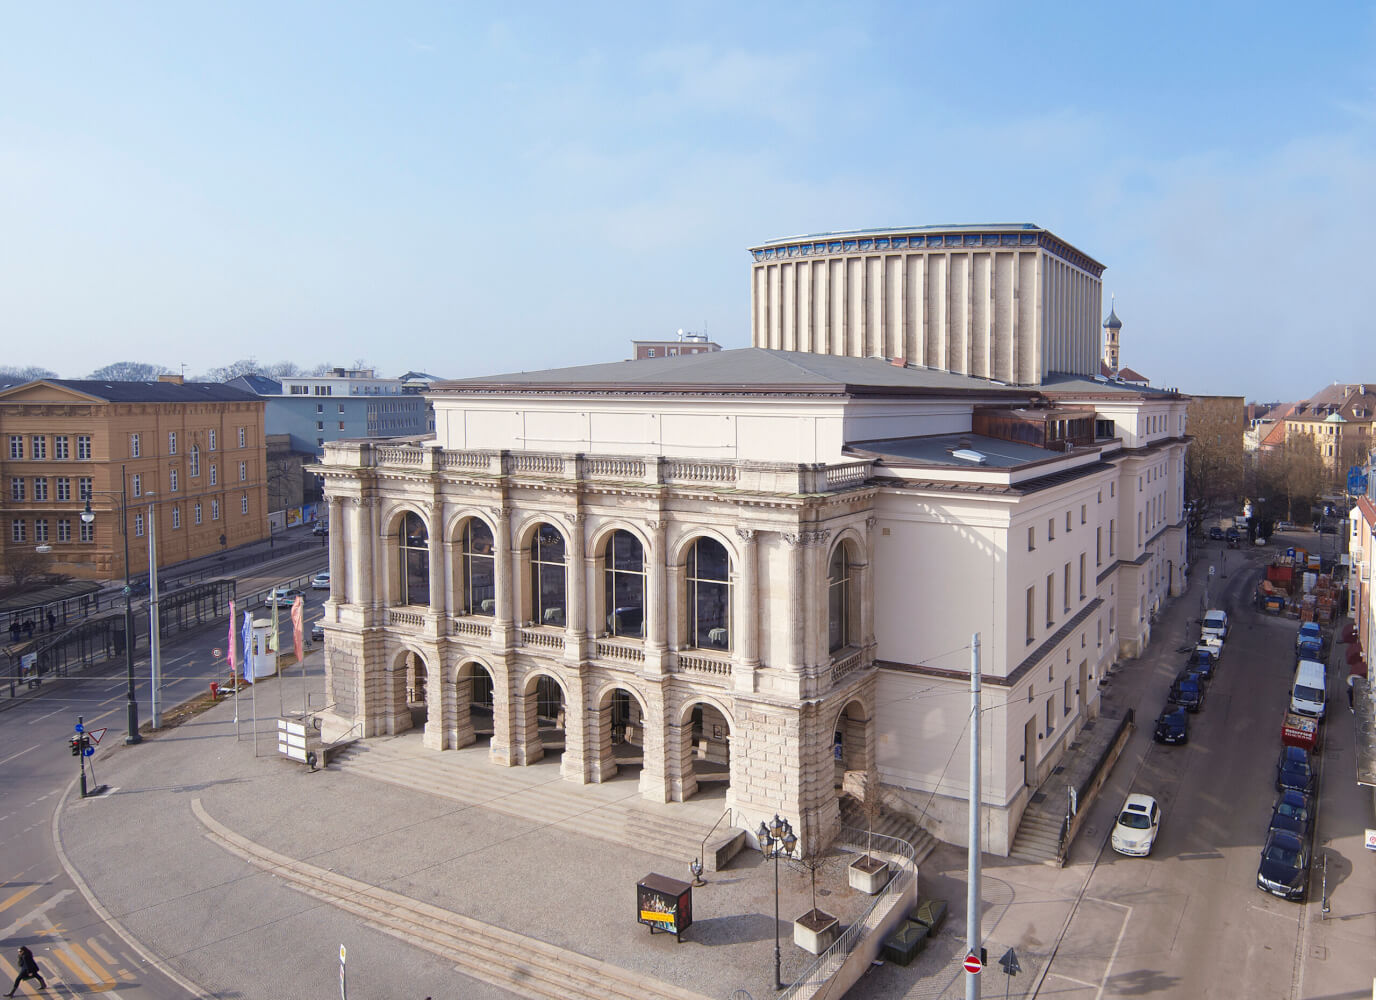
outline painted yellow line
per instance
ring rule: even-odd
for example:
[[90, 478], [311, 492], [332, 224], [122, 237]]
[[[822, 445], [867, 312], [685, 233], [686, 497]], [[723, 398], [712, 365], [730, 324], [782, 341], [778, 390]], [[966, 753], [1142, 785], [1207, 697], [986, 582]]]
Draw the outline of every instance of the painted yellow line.
[[80, 957], [85, 964], [105, 982], [113, 988], [115, 984], [115, 978], [89, 951], [76, 941], [68, 941], [67, 946]]
[[52, 955], [70, 970], [79, 981], [89, 987], [91, 992], [103, 991], [113, 988], [113, 982], [103, 981], [82, 965], [80, 959], [66, 949], [71, 943], [67, 943], [66, 947], [53, 948]]
[[41, 886], [37, 885], [32, 885], [19, 890], [14, 893], [0, 903], [0, 912], [4, 911], [14, 904], [22, 900], [37, 890]]
[[116, 964], [118, 960], [113, 956], [95, 939], [89, 939], [90, 949], [100, 956], [107, 964], [112, 965]]

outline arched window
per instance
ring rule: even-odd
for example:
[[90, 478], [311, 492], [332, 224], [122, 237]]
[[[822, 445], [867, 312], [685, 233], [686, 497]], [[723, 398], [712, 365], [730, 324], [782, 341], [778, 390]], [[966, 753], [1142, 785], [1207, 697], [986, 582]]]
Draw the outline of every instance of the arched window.
[[407, 605], [430, 605], [429, 580], [429, 550], [427, 529], [421, 517], [414, 512], [406, 512], [399, 527], [398, 542], [400, 557], [399, 577], [400, 583], [399, 603]]
[[644, 561], [642, 543], [632, 534], [624, 530], [616, 530], [607, 542], [605, 557], [605, 603], [607, 610], [607, 630], [611, 635], [641, 638], [644, 633]]
[[688, 552], [687, 567], [687, 644], [699, 648], [730, 650], [731, 646], [730, 615], [730, 559], [725, 547], [714, 539], [703, 537], [695, 540]]
[[193, 445], [190, 450], [189, 459], [189, 476], [193, 478], [200, 476], [200, 450], [198, 445]]
[[531, 600], [532, 618], [538, 624], [563, 626], [565, 622], [566, 581], [565, 562], [565, 542], [558, 530], [548, 523], [543, 523], [538, 526], [530, 544], [530, 561], [532, 596]]
[[851, 600], [852, 586], [851, 567], [845, 543], [836, 546], [830, 561], [828, 573], [828, 623], [829, 651], [833, 653], [849, 644], [851, 635]]
[[462, 607], [465, 614], [495, 615], [495, 572], [493, 536], [489, 527], [479, 519], [472, 518], [465, 522], [461, 540], [461, 565], [463, 597]]

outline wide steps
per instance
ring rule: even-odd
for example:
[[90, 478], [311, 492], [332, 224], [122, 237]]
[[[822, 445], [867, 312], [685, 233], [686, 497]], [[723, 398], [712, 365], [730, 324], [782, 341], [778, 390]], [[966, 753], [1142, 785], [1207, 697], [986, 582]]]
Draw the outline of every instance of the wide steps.
[[[874, 833], [905, 841], [913, 847], [915, 863], [919, 865], [933, 852], [940, 843], [934, 836], [907, 817], [897, 813], [881, 810], [880, 817], [874, 828]], [[841, 818], [844, 825], [859, 830], [868, 830], [868, 823], [861, 803], [851, 795], [842, 795], [840, 803]]]
[[[703, 859], [705, 871], [718, 871], [745, 846], [745, 830], [701, 823], [665, 805], [663, 813], [655, 814], [653, 804], [634, 799], [635, 805], [593, 801], [576, 786], [564, 786], [562, 781], [535, 785], [516, 769], [468, 766], [451, 754], [432, 751], [416, 752], [414, 740], [404, 744], [382, 742], [349, 749], [336, 760], [339, 767], [381, 781], [526, 820], [538, 814], [543, 823], [562, 830], [672, 859], [685, 866], [703, 850], [703, 838], [708, 837]], [[530, 796], [538, 796], [539, 810], [530, 809]]]
[[581, 954], [492, 925], [281, 855], [228, 830], [207, 814], [196, 799], [192, 810], [224, 848], [287, 882], [295, 888], [356, 915], [381, 930], [449, 960], [468, 976], [537, 1000], [613, 998], [627, 1000], [649, 997], [667, 1000], [704, 1000], [700, 995]]

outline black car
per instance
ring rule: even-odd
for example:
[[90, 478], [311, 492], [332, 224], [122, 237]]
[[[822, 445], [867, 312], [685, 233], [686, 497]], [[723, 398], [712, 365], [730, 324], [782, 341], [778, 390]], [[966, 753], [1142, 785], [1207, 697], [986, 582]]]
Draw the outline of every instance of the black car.
[[1204, 701], [1205, 683], [1201, 674], [1191, 670], [1186, 670], [1181, 673], [1172, 684], [1168, 696], [1168, 702], [1180, 706], [1193, 713], [1200, 712]]
[[1312, 794], [1315, 779], [1308, 753], [1301, 747], [1285, 746], [1282, 751], [1277, 764], [1275, 787], [1277, 791], [1295, 790], [1307, 795]]
[[1309, 853], [1303, 839], [1293, 833], [1282, 831], [1273, 831], [1268, 836], [1262, 852], [1257, 877], [1258, 888], [1285, 899], [1303, 901], [1307, 893]]
[[1268, 832], [1280, 831], [1292, 833], [1304, 839], [1308, 836], [1313, 817], [1308, 797], [1296, 790], [1286, 790], [1276, 802], [1270, 822]]
[[1184, 670], [1190, 672], [1198, 674], [1205, 682], [1213, 679], [1216, 663], [1212, 654], [1201, 649], [1190, 654], [1185, 663]]
[[1209, 530], [1209, 538], [1212, 540], [1223, 540], [1224, 536], [1222, 529], [1218, 526], [1212, 526]]
[[1156, 721], [1154, 736], [1155, 742], [1171, 745], [1180, 745], [1188, 742], [1188, 713], [1183, 707], [1168, 705]]

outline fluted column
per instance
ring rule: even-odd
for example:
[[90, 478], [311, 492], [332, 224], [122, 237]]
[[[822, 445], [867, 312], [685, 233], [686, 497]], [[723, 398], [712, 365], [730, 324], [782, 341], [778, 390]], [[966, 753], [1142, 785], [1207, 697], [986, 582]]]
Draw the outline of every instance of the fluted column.
[[660, 674], [664, 671], [667, 648], [667, 618], [669, 598], [669, 589], [667, 583], [667, 521], [661, 519], [646, 521], [650, 544], [645, 563], [646, 577], [645, 624], [645, 673]]
[[354, 532], [355, 548], [358, 554], [358, 589], [359, 603], [367, 608], [386, 604], [386, 595], [378, 593], [378, 581], [375, 574], [375, 561], [374, 548], [376, 543], [375, 510], [377, 503], [376, 497], [368, 496], [357, 499], [357, 524]]
[[584, 532], [586, 517], [583, 513], [577, 512], [568, 516], [570, 532], [566, 561], [567, 605], [565, 651], [565, 658], [575, 664], [583, 658], [583, 644], [587, 634], [586, 592], [587, 588], [585, 558]]
[[448, 603], [445, 589], [446, 569], [445, 556], [446, 550], [443, 525], [443, 505], [435, 502], [429, 509], [430, 519], [428, 541], [430, 606], [433, 614], [438, 621], [442, 621], [448, 610]]
[[788, 628], [790, 637], [788, 663], [791, 670], [800, 671], [805, 667], [806, 651], [805, 640], [807, 611], [804, 562], [809, 531], [788, 532], [781, 535], [789, 548], [789, 590], [788, 597], [789, 617]]
[[828, 644], [828, 620], [829, 614], [826, 583], [828, 576], [828, 543], [832, 533], [831, 528], [819, 528], [809, 534], [809, 549], [806, 555], [807, 571], [804, 578], [807, 634], [805, 644], [808, 666], [826, 664], [830, 659]]
[[735, 532], [741, 541], [740, 574], [740, 591], [738, 599], [738, 619], [740, 623], [739, 648], [739, 670], [735, 672], [737, 690], [754, 691], [754, 672], [759, 663], [760, 607], [758, 588], [758, 533], [755, 529], [738, 527]]
[[513, 624], [513, 595], [514, 591], [513, 570], [514, 565], [511, 535], [511, 507], [490, 508], [496, 524], [494, 537], [495, 573], [495, 624], [508, 628]]
[[872, 515], [865, 519], [866, 537], [865, 565], [862, 570], [858, 596], [859, 614], [859, 644], [866, 649], [874, 646], [874, 603], [876, 599], [872, 569], [875, 557], [875, 528], [878, 518]]
[[329, 599], [332, 603], [339, 604], [346, 602], [347, 586], [349, 575], [346, 560], [344, 541], [345, 526], [343, 512], [344, 506], [342, 497], [331, 496], [328, 503], [329, 513], [328, 517], [329, 543], [330, 591]]

